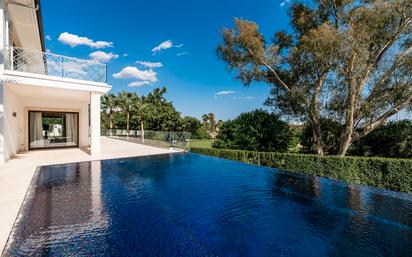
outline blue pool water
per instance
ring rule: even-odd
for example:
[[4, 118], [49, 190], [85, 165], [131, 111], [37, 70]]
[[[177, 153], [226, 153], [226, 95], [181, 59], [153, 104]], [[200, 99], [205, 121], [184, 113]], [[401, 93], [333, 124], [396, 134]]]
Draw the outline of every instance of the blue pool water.
[[328, 179], [291, 174], [268, 168], [193, 154], [173, 154], [156, 156], [77, 163], [42, 167], [36, 173], [4, 252], [4, 256], [36, 255], [41, 256], [363, 256], [412, 256], [412, 199], [411, 195], [351, 185]]

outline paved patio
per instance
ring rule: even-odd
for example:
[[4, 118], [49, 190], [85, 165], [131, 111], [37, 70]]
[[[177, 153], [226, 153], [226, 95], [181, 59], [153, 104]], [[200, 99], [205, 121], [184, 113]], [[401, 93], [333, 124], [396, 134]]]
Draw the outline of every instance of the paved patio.
[[48, 150], [40, 150], [25, 152], [18, 154], [12, 159], [7, 162], [4, 166], [0, 167], [0, 253], [2, 252], [27, 190], [34, 173], [37, 167], [43, 165], [58, 164], [85, 161], [120, 158], [178, 152], [180, 150], [171, 150], [154, 147], [103, 137], [101, 139], [101, 153], [92, 156], [88, 154], [88, 149], [71, 148]]

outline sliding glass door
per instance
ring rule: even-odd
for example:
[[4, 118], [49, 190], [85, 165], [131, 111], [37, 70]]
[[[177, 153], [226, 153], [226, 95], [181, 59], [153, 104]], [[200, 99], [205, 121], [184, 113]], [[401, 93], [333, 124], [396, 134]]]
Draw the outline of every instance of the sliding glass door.
[[74, 112], [60, 112], [38, 111], [29, 111], [29, 149], [49, 148], [60, 147], [78, 147], [79, 121], [79, 114]]

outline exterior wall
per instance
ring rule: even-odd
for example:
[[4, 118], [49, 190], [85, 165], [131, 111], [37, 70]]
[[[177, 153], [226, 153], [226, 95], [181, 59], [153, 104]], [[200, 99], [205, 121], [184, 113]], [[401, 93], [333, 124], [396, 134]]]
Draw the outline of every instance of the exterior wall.
[[[6, 160], [10, 158], [19, 151], [28, 150], [28, 119], [29, 121], [28, 112], [29, 110], [50, 111], [62, 111], [79, 112], [79, 147], [89, 147], [89, 125], [88, 102], [82, 101], [76, 101], [56, 99], [46, 98], [38, 98], [24, 97], [17, 95], [14, 91], [9, 88], [13, 86], [6, 85], [4, 88], [4, 143], [5, 151], [4, 155]], [[16, 117], [12, 116], [15, 111]]]
[[[106, 83], [101, 83], [83, 80], [70, 79], [44, 75], [6, 70], [4, 68], [4, 56], [0, 54], [0, 164], [9, 159], [18, 152], [24, 150], [28, 150], [28, 110], [57, 111], [70, 111], [79, 112], [79, 147], [86, 147], [90, 146], [91, 153], [98, 153], [100, 150], [100, 96], [108, 91], [112, 88]], [[0, 0], [0, 49], [2, 53], [5, 46], [10, 45], [12, 37], [9, 34], [9, 21], [11, 13], [5, 10], [5, 0]], [[74, 91], [73, 95], [58, 92], [57, 97], [30, 97], [31, 93], [41, 95], [40, 87], [51, 91], [64, 89]], [[19, 85], [23, 85], [31, 87], [27, 92], [22, 92], [17, 90], [13, 91], [11, 88]], [[91, 129], [89, 132], [89, 103], [91, 103], [92, 116]], [[79, 92], [91, 97], [78, 98]], [[89, 143], [89, 134], [91, 135]]]
[[[3, 85], [4, 103], [4, 154], [5, 160], [9, 159], [18, 152], [24, 149], [22, 144], [24, 143], [21, 139], [24, 130], [23, 123], [24, 118], [23, 113], [23, 109], [21, 105], [21, 101], [16, 93], [9, 89], [8, 86]], [[16, 113], [16, 117], [13, 116], [13, 113]]]

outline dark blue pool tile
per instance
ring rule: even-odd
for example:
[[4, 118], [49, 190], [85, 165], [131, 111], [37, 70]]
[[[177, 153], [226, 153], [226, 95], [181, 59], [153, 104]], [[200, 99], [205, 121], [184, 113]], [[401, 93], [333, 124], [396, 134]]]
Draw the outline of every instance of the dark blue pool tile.
[[350, 185], [334, 180], [288, 173], [268, 168], [194, 154], [172, 154], [165, 155], [67, 164], [41, 167], [37, 172], [8, 242], [3, 256], [246, 256], [412, 256], [412, 195], [365, 187]]

